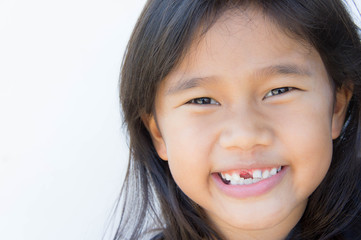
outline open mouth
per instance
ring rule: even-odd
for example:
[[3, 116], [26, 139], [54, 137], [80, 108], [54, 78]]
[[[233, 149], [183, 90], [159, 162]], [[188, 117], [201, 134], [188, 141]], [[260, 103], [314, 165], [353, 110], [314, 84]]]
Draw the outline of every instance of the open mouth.
[[247, 185], [255, 183], [271, 177], [279, 173], [283, 168], [283, 166], [279, 166], [277, 167], [270, 168], [254, 169], [250, 169], [234, 170], [223, 172], [219, 172], [218, 174], [221, 179], [225, 184], [230, 185]]

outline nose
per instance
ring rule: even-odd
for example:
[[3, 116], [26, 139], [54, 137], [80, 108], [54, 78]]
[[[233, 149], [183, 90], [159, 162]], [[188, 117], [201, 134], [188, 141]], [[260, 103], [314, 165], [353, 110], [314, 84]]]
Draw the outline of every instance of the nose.
[[220, 135], [219, 141], [221, 146], [226, 149], [238, 149], [244, 151], [250, 151], [256, 147], [263, 146], [267, 146], [271, 144], [273, 136], [271, 127], [270, 127], [265, 115], [256, 109], [250, 106], [245, 106], [240, 109], [229, 111], [224, 118], [222, 131]]

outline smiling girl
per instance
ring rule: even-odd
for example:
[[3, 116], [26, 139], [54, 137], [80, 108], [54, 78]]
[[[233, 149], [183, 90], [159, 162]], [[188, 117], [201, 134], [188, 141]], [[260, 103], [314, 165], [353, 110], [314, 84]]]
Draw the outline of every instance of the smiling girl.
[[361, 48], [356, 26], [352, 21], [342, 2], [334, 0], [304, 1], [278, 0], [274, 1], [188, 0], [153, 0], [148, 2], [134, 30], [122, 68], [120, 95], [125, 120], [130, 138], [130, 161], [122, 195], [124, 202], [121, 221], [115, 239], [142, 239], [150, 229], [160, 232], [153, 239], [271, 239], [359, 239], [361, 199], [360, 194], [360, 172], [361, 126], [360, 122]]

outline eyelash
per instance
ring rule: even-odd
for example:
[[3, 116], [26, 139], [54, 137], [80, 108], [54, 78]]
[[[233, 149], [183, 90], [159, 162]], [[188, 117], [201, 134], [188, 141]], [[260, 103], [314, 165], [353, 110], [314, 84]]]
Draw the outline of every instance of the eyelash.
[[201, 98], [196, 98], [191, 100], [186, 103], [189, 104], [196, 104], [203, 105], [214, 104], [219, 105], [219, 103], [215, 100], [211, 98], [207, 97], [199, 97]]
[[[214, 104], [219, 105], [219, 103], [215, 100], [211, 98], [207, 97], [202, 97], [198, 98], [195, 98], [187, 102], [187, 104], [191, 104], [204, 105]], [[264, 99], [270, 97], [277, 95], [280, 95], [293, 90], [296, 88], [292, 87], [282, 87], [280, 88], [276, 88], [269, 91], [264, 97]]]
[[296, 88], [292, 87], [282, 87], [280, 88], [276, 88], [269, 91], [264, 97], [264, 99], [270, 97], [277, 95], [280, 95], [293, 90]]

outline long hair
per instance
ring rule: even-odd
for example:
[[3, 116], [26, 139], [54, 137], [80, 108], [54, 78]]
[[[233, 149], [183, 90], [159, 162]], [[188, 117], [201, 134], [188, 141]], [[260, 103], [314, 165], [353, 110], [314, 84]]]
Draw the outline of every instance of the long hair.
[[128, 131], [130, 152], [128, 168], [120, 199], [121, 219], [114, 239], [141, 239], [145, 236], [153, 236], [160, 231], [159, 239], [221, 239], [219, 234], [207, 223], [207, 219], [202, 209], [179, 189], [172, 178], [167, 162], [160, 159], [152, 143], [151, 138], [141, 119], [142, 114], [151, 114], [154, 109], [154, 100], [158, 85], [183, 58], [195, 38], [203, 35], [225, 11], [234, 8], [245, 9], [250, 6], [257, 8], [271, 21], [282, 29], [288, 36], [310, 44], [318, 51], [336, 90], [342, 87], [349, 87], [353, 94], [349, 104], [344, 127], [339, 138], [333, 141], [333, 156], [330, 168], [324, 180], [309, 198], [307, 207], [302, 218], [289, 235], [289, 239], [343, 239], [352, 224], [360, 226], [359, 216], [361, 207], [360, 182], [361, 118], [361, 50], [359, 30], [352, 20], [343, 2], [339, 0], [320, 0], [316, 1], [302, 0], [180, 0], [149, 0], [146, 5], [136, 25], [128, 45], [126, 54], [123, 60], [120, 82], [120, 98], [125, 125]]

